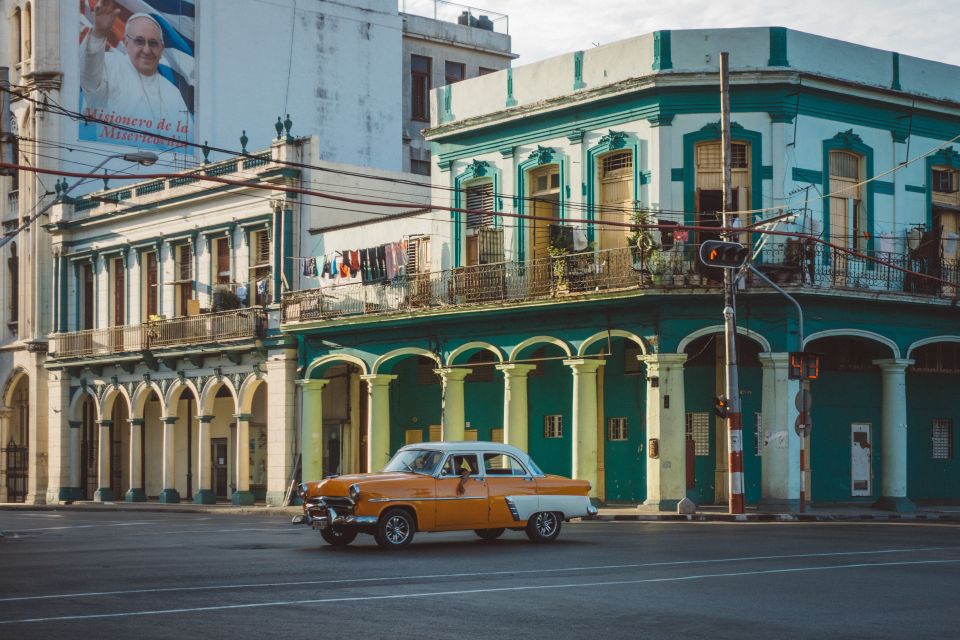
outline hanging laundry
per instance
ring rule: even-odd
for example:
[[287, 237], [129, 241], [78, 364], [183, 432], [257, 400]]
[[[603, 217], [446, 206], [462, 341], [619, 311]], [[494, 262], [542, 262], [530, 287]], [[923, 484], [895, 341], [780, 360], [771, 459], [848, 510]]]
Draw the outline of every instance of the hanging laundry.
[[379, 273], [378, 278], [386, 278], [386, 245], [381, 245], [376, 249], [377, 253], [377, 259], [378, 269]]
[[323, 267], [321, 271], [321, 276], [324, 278], [331, 278], [331, 261], [327, 260], [326, 256], [322, 256], [321, 259], [323, 262]]
[[396, 274], [395, 254], [393, 250], [393, 243], [386, 245], [386, 258], [385, 262], [386, 278], [389, 280], [393, 280]]
[[262, 297], [266, 296], [267, 292], [268, 278], [263, 278], [257, 282], [257, 293], [258, 297]]
[[397, 275], [402, 277], [406, 275], [407, 255], [407, 241], [405, 240], [395, 243], [398, 254], [397, 266], [398, 266]]
[[308, 257], [304, 262], [303, 275], [307, 277], [317, 277], [318, 275], [317, 261], [315, 257]]
[[586, 234], [582, 228], [577, 227], [573, 229], [573, 247], [574, 251], [582, 251], [586, 249], [588, 243]]
[[239, 285], [235, 292], [239, 300], [243, 301], [245, 304], [247, 297], [247, 293], [248, 293], [246, 285]]
[[340, 277], [346, 278], [350, 276], [350, 265], [349, 250], [343, 250], [339, 252], [340, 254], [340, 266], [339, 271]]
[[351, 277], [355, 277], [359, 274], [360, 270], [360, 259], [358, 250], [349, 250], [350, 262], [350, 273]]

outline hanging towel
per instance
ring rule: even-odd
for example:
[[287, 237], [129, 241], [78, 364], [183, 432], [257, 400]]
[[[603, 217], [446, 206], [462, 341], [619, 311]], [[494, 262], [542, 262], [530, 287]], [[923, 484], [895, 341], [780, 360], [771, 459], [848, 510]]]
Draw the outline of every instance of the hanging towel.
[[377, 260], [379, 275], [378, 273], [378, 278], [383, 279], [386, 277], [386, 245], [380, 245], [377, 249]]
[[393, 249], [393, 243], [386, 245], [386, 258], [385, 262], [386, 278], [389, 280], [393, 280], [396, 275], [396, 270], [395, 253]]
[[355, 277], [359, 274], [360, 270], [360, 254], [359, 250], [352, 250], [349, 252], [350, 256], [350, 271], [351, 277]]
[[326, 256], [322, 256], [319, 258], [322, 262], [323, 266], [321, 272], [321, 276], [324, 278], [329, 278], [331, 275], [331, 265], [330, 261], [326, 259]]
[[340, 259], [341, 257], [339, 273], [342, 278], [350, 277], [350, 263], [349, 250], [341, 250], [340, 253]]
[[304, 275], [308, 277], [317, 277], [318, 275], [317, 259], [314, 257], [310, 257], [305, 260]]
[[587, 236], [585, 232], [582, 228], [577, 227], [573, 229], [573, 249], [578, 252], [586, 249], [588, 244], [587, 240]]

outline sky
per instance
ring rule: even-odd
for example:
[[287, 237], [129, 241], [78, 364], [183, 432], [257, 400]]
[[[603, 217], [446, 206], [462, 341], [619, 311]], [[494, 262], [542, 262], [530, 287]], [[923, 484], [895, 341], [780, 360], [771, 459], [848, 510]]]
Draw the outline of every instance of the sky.
[[514, 65], [522, 65], [549, 57], [663, 29], [717, 28], [759, 26], [780, 26], [960, 66], [957, 25], [960, 21], [960, 0], [645, 0], [475, 0], [459, 0], [462, 4], [508, 15], [514, 53], [521, 55]]

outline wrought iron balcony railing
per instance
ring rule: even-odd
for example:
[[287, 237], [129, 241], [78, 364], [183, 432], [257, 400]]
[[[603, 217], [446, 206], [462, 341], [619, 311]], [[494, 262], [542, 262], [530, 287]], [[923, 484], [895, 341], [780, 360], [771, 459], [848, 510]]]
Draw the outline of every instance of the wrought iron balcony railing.
[[[557, 256], [523, 263], [505, 262], [411, 275], [387, 282], [337, 285], [286, 293], [282, 299], [282, 323], [292, 323], [331, 319], [346, 316], [397, 314], [483, 304], [512, 304], [530, 301], [594, 296], [609, 291], [719, 287], [723, 273], [702, 267], [698, 258], [698, 245], [687, 244], [642, 255], [628, 248]], [[960, 266], [956, 262], [920, 260], [897, 254], [878, 254], [879, 263], [834, 251], [819, 244], [813, 247], [812, 256], [801, 256], [795, 243], [764, 246], [754, 265], [781, 286], [826, 290], [858, 291], [954, 298], [960, 286]], [[765, 288], [763, 280], [746, 275], [750, 288]], [[954, 284], [937, 283], [917, 274], [931, 275]], [[905, 274], [895, 266], [914, 272]]]
[[255, 338], [262, 337], [266, 322], [264, 308], [253, 307], [199, 315], [157, 320], [135, 325], [126, 325], [97, 329], [55, 334], [50, 341], [51, 358], [68, 358], [106, 355]]

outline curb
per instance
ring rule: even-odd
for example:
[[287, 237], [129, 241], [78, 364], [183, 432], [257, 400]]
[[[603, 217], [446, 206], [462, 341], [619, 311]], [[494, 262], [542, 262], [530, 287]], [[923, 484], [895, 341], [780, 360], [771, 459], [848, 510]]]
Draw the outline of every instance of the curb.
[[743, 514], [738, 515], [697, 513], [693, 514], [601, 514], [594, 518], [595, 521], [616, 522], [762, 522], [878, 522], [919, 522], [960, 523], [960, 514], [893, 514], [885, 515], [863, 514], [801, 514], [779, 513]]
[[44, 511], [55, 512], [59, 511], [98, 512], [133, 512], [156, 513], [186, 513], [224, 515], [260, 515], [264, 516], [293, 515], [302, 513], [300, 506], [288, 507], [276, 507], [254, 506], [239, 507], [229, 506], [202, 506], [154, 505], [134, 506], [122, 503], [105, 502], [99, 503], [60, 505], [30, 505], [26, 506], [0, 505], [0, 511]]

